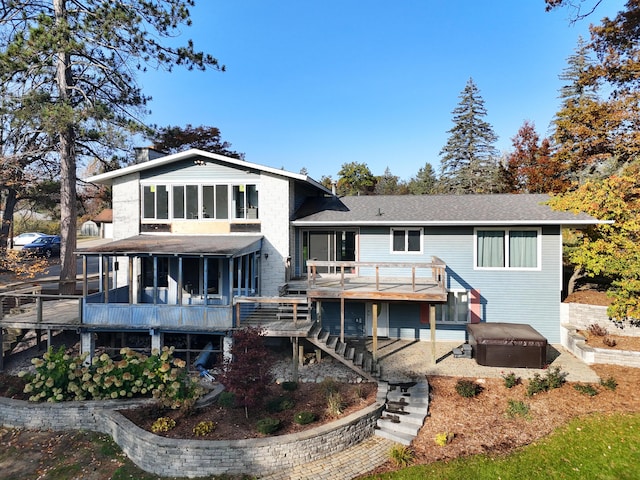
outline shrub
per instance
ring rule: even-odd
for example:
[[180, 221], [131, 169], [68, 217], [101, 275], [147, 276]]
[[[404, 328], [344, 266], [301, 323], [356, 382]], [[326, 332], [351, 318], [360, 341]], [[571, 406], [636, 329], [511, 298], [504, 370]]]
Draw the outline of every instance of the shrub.
[[616, 381], [613, 377], [610, 377], [605, 380], [601, 380], [600, 383], [603, 387], [609, 390], [614, 391], [616, 390], [617, 386], [618, 385]]
[[482, 387], [474, 381], [462, 379], [457, 382], [455, 388], [457, 393], [461, 396], [465, 398], [472, 398], [478, 395], [482, 391]]
[[328, 395], [327, 400], [327, 413], [332, 417], [336, 417], [340, 416], [343, 412], [345, 407], [344, 402], [342, 395], [338, 392], [333, 392]]
[[533, 378], [531, 379], [527, 388], [527, 395], [531, 396], [541, 392], [547, 391], [551, 389], [560, 388], [566, 381], [567, 373], [561, 371], [560, 367], [554, 367], [548, 369], [545, 376], [543, 378], [539, 373], [535, 373]]
[[205, 436], [215, 430], [215, 423], [212, 421], [200, 421], [193, 429], [194, 435], [199, 436]]
[[226, 409], [235, 408], [236, 404], [235, 399], [235, 393], [228, 391], [222, 391], [218, 397], [217, 402], [218, 406]]
[[289, 397], [284, 396], [280, 397], [273, 398], [267, 401], [266, 406], [267, 411], [271, 413], [275, 413], [283, 411], [292, 409], [295, 405], [295, 403], [293, 399]]
[[509, 389], [513, 388], [521, 383], [521, 378], [516, 376], [515, 372], [510, 372], [506, 374], [502, 374], [501, 377], [503, 378], [505, 387]]
[[151, 427], [151, 430], [153, 433], [166, 432], [172, 429], [177, 425], [174, 419], [167, 417], [160, 417], [154, 421]]
[[602, 339], [603, 344], [609, 347], [615, 347], [617, 344], [617, 340], [609, 336], [604, 336]]
[[587, 328], [588, 333], [593, 336], [602, 337], [606, 336], [608, 332], [607, 332], [606, 328], [598, 324], [590, 324]]
[[598, 393], [597, 389], [590, 384], [575, 384], [574, 387], [575, 390], [583, 394], [590, 396], [594, 396], [598, 394]]
[[295, 422], [301, 425], [305, 425], [314, 422], [316, 418], [316, 415], [312, 412], [307, 411], [303, 411], [295, 414], [294, 419]]
[[166, 347], [148, 357], [128, 348], [120, 349], [121, 360], [115, 361], [106, 353], [94, 357], [90, 365], [85, 365], [86, 355], [71, 357], [62, 347], [57, 350], [50, 349], [43, 355], [42, 359], [36, 358], [32, 360], [36, 370], [36, 374], [25, 374], [26, 383], [24, 391], [31, 394], [30, 400], [56, 402], [68, 400], [111, 399], [152, 396], [168, 406], [175, 408], [182, 406], [194, 400], [199, 393], [196, 383], [189, 381], [185, 361], [173, 357], [173, 350]]
[[293, 381], [286, 381], [281, 384], [281, 385], [284, 390], [288, 392], [290, 392], [295, 391], [298, 387], [298, 383]]
[[437, 433], [434, 439], [435, 444], [439, 446], [444, 446], [448, 444], [453, 440], [454, 436], [454, 434], [450, 432]]
[[280, 428], [281, 424], [280, 420], [273, 418], [265, 418], [258, 421], [256, 425], [257, 432], [267, 435], [269, 435], [275, 432]]
[[509, 400], [507, 409], [506, 414], [507, 417], [512, 418], [519, 416], [520, 417], [528, 419], [531, 417], [529, 415], [530, 409], [529, 405], [522, 401], [513, 400]]
[[323, 388], [326, 395], [328, 396], [338, 391], [339, 390], [337, 382], [332, 378], [328, 377], [323, 380], [321, 384]]
[[390, 460], [398, 467], [406, 467], [413, 461], [414, 457], [414, 452], [410, 447], [398, 444], [396, 444], [390, 449], [389, 454]]

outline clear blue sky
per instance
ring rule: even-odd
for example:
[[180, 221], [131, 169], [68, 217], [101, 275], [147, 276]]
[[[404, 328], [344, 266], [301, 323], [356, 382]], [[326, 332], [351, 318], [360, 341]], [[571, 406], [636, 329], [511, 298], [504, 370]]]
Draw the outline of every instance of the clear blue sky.
[[374, 175], [381, 175], [388, 166], [394, 174], [407, 181], [428, 161], [439, 171], [440, 153], [452, 124], [452, 112], [469, 77], [474, 78], [489, 114], [485, 117], [500, 138], [496, 146], [503, 152], [511, 149], [511, 139], [525, 120], [533, 121], [541, 136], [546, 134], [558, 106], [559, 75], [565, 67], [567, 57], [573, 53], [579, 34], [588, 39], [588, 24], [613, 15], [625, 4], [622, 0], [609, 0], [585, 21], [570, 26], [567, 9], [546, 13], [543, 0], [366, 0], [199, 0], [192, 11], [193, 27], [183, 29], [183, 39], [193, 38], [196, 48], [210, 53], [227, 66], [227, 73], [176, 70], [147, 73], [139, 78], [145, 92], [153, 97], [147, 122], [162, 125], [208, 125], [218, 127], [233, 149], [245, 153], [248, 161], [297, 172], [304, 166], [316, 180], [325, 175], [336, 177], [342, 163], [355, 161], [367, 164]]

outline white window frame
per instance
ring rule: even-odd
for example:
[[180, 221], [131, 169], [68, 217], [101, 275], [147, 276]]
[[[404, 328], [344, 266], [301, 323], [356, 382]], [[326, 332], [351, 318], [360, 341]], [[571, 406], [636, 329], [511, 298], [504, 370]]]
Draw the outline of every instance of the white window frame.
[[[470, 324], [471, 314], [471, 291], [466, 289], [449, 289], [448, 294], [447, 302], [440, 305], [440, 316], [438, 316], [436, 309], [436, 323], [454, 325]], [[458, 295], [465, 293], [468, 301], [466, 302], [467, 310], [466, 320], [462, 321], [458, 321], [458, 306], [462, 303], [458, 301]], [[455, 312], [454, 315], [455, 319], [451, 320], [447, 318], [449, 310], [449, 295], [454, 295], [455, 301], [454, 308]]]
[[[420, 227], [406, 227], [398, 228], [392, 227], [389, 234], [390, 236], [390, 250], [391, 254], [396, 255], [422, 255], [424, 248], [424, 228]], [[420, 235], [420, 247], [418, 251], [408, 251], [409, 237], [408, 231], [419, 231]], [[394, 232], [402, 230], [405, 234], [404, 250], [394, 250]]]
[[[542, 239], [542, 228], [540, 227], [475, 227], [473, 238], [473, 260], [474, 270], [498, 270], [521, 271], [541, 271]], [[510, 267], [509, 262], [510, 254], [509, 250], [510, 246], [510, 231], [536, 231], [536, 267]], [[478, 265], [478, 231], [499, 231], [504, 232], [504, 267], [483, 267]]]

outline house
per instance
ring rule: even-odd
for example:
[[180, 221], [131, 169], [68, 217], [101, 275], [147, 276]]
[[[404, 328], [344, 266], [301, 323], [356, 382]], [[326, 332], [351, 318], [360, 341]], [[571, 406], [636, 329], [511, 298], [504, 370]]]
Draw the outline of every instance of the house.
[[109, 239], [113, 239], [113, 214], [112, 209], [104, 209], [97, 215], [92, 219], [96, 224], [99, 230], [99, 238]]
[[[353, 351], [371, 337], [370, 356], [375, 362], [378, 337], [426, 340], [437, 330], [438, 339], [464, 341], [468, 322], [506, 322], [530, 324], [552, 342], [560, 342], [560, 306], [562, 287], [562, 228], [598, 223], [588, 215], [553, 211], [545, 203], [547, 195], [383, 196], [338, 197], [307, 176], [193, 149], [91, 177], [87, 181], [113, 187], [113, 242], [79, 250], [79, 256], [101, 258], [102, 276], [98, 293], [89, 293], [85, 285], [82, 333], [83, 350], [92, 352], [96, 345], [114, 350], [126, 345], [147, 349], [171, 344], [191, 359], [206, 347], [219, 356], [227, 351], [232, 330], [248, 324], [264, 324], [270, 336], [293, 340], [295, 356], [307, 345], [356, 362]], [[361, 340], [350, 348], [349, 339]]]

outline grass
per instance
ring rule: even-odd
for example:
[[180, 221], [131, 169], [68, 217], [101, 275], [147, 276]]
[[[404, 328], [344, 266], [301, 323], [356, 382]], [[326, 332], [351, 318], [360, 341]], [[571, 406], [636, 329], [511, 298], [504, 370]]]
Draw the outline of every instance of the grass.
[[496, 456], [478, 455], [446, 462], [437, 462], [430, 464], [410, 467], [400, 471], [366, 477], [362, 479], [414, 480], [427, 478], [431, 479], [464, 480], [472, 478], [481, 479], [545, 479], [554, 478], [561, 479], [628, 480], [640, 478], [640, 414], [627, 415], [621, 414], [610, 415], [598, 414], [592, 416], [576, 419], [541, 441], [523, 448], [507, 456]]

